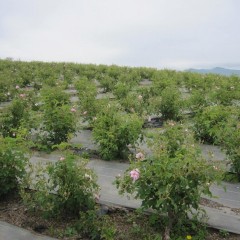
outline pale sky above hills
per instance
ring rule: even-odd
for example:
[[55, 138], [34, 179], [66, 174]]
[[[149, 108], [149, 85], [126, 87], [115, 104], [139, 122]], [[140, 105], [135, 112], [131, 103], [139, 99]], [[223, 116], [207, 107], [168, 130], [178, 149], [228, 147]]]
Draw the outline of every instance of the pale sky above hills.
[[0, 0], [0, 58], [12, 57], [14, 59], [52, 61], [69, 61], [81, 63], [112, 64], [134, 66], [147, 66], [159, 68], [184, 69], [189, 68], [209, 68], [217, 66], [240, 69], [240, 0], [234, 0]]

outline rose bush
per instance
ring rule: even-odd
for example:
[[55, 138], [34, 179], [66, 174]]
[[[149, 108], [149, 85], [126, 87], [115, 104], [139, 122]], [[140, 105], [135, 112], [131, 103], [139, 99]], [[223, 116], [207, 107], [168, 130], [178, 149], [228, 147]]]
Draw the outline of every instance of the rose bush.
[[218, 137], [219, 135], [219, 131], [221, 131], [221, 129], [224, 129], [227, 121], [229, 119], [236, 115], [237, 111], [235, 108], [227, 106], [217, 105], [219, 106], [209, 106], [205, 108], [201, 111], [196, 114], [194, 118], [194, 124], [193, 128], [195, 133], [196, 138], [204, 142], [219, 144], [220, 142]]
[[228, 119], [226, 123], [224, 128], [220, 129], [218, 133], [218, 138], [220, 143], [222, 147], [225, 151], [228, 157], [231, 161], [233, 167], [233, 171], [237, 173], [238, 179], [240, 181], [240, 131], [240, 116], [237, 117]]
[[4, 108], [3, 114], [0, 115], [0, 131], [1, 133], [4, 137], [9, 136], [13, 137], [13, 135], [21, 125], [21, 121], [26, 120], [30, 117], [29, 112], [30, 108], [29, 107], [29, 103], [26, 99], [22, 98], [18, 97], [20, 98], [15, 98], [11, 103], [5, 110]]
[[175, 224], [179, 224], [183, 220], [188, 218], [188, 213], [195, 209], [198, 213], [200, 198], [202, 194], [211, 195], [209, 188], [210, 184], [219, 178], [221, 173], [210, 165], [206, 160], [201, 157], [200, 152], [195, 144], [192, 132], [181, 125], [177, 125], [173, 122], [171, 122], [165, 126], [164, 131], [161, 131], [154, 136], [150, 142], [153, 152], [153, 156], [145, 159], [140, 159], [132, 160], [129, 169], [125, 172], [123, 177], [117, 177], [116, 184], [121, 194], [125, 193], [134, 194], [135, 198], [142, 200], [142, 208], [146, 210], [150, 208], [154, 210], [157, 215], [165, 222], [165, 230], [163, 236], [163, 240], [170, 239], [171, 231]]
[[19, 189], [20, 184], [26, 173], [26, 169], [25, 169], [28, 161], [27, 152], [25, 148], [22, 143], [22, 139], [18, 138], [9, 138], [11, 137], [4, 138], [0, 136], [0, 198], [5, 196], [9, 193], [15, 190]]
[[[49, 163], [46, 167], [42, 164], [39, 166], [33, 165], [28, 173], [28, 175], [21, 186], [21, 195], [25, 203], [31, 209], [40, 210], [46, 218], [50, 216], [54, 217], [67, 214], [68, 215], [79, 216], [79, 213], [83, 211], [93, 210], [95, 206], [95, 199], [98, 193], [99, 188], [96, 182], [96, 176], [92, 170], [86, 167], [87, 161], [83, 159], [78, 159], [77, 156], [70, 153], [65, 152], [56, 163]], [[34, 189], [34, 191], [28, 191], [29, 188]]]
[[104, 159], [108, 160], [121, 157], [129, 151], [127, 145], [131, 144], [134, 145], [138, 139], [140, 137], [143, 123], [142, 119], [135, 114], [127, 114], [121, 111], [117, 108], [120, 106], [112, 105], [108, 105], [97, 115], [93, 125], [93, 137], [95, 141], [99, 144], [100, 148], [100, 154]]

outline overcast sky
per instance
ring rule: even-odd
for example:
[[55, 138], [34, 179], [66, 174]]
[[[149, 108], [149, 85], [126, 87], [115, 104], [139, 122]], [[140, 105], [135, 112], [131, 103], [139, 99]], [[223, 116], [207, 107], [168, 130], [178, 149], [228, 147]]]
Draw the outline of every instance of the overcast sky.
[[193, 68], [209, 68], [219, 66], [240, 69], [240, 0], [234, 0], [0, 0], [0, 58], [12, 57], [12, 59], [54, 61], [68, 61], [81, 63], [112, 64], [132, 66], [147, 66], [159, 68], [182, 69]]

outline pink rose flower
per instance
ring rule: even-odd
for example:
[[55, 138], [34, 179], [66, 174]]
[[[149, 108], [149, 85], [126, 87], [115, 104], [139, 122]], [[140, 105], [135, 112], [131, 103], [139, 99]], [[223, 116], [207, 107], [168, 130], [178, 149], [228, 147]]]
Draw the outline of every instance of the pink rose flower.
[[134, 182], [139, 179], [140, 175], [140, 173], [138, 169], [133, 169], [135, 170], [130, 171], [130, 176], [133, 180]]
[[23, 94], [18, 95], [22, 98], [23, 98], [27, 95]]
[[71, 108], [71, 112], [76, 112], [76, 109], [75, 108]]
[[60, 157], [60, 161], [62, 161], [66, 159], [64, 157]]

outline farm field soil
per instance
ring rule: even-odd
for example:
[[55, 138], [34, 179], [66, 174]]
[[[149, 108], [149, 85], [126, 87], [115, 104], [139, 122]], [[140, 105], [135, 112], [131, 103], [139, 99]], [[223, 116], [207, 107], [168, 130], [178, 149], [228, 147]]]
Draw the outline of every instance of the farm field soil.
[[[62, 218], [57, 220], [47, 219], [49, 220], [44, 219], [36, 214], [29, 211], [23, 204], [19, 196], [15, 194], [11, 196], [4, 200], [0, 200], [0, 220], [1, 220], [36, 233], [53, 237], [60, 239], [70, 240], [74, 240], [81, 239], [85, 240], [89, 239], [81, 236], [67, 233], [67, 229], [71, 229], [76, 220], [69, 218]], [[146, 227], [146, 223], [147, 219], [141, 218], [140, 221], [135, 213], [130, 210], [121, 208], [108, 208], [108, 216], [110, 217], [110, 221], [114, 224], [117, 230], [116, 236], [114, 239], [118, 240], [133, 239], [131, 240], [140, 239], [143, 232], [137, 229], [154, 232], [154, 230]], [[240, 235], [230, 234], [226, 233], [225, 238], [223, 232], [221, 233], [217, 230], [213, 229], [208, 229], [208, 235], [205, 240], [221, 240], [219, 239], [240, 240]]]

